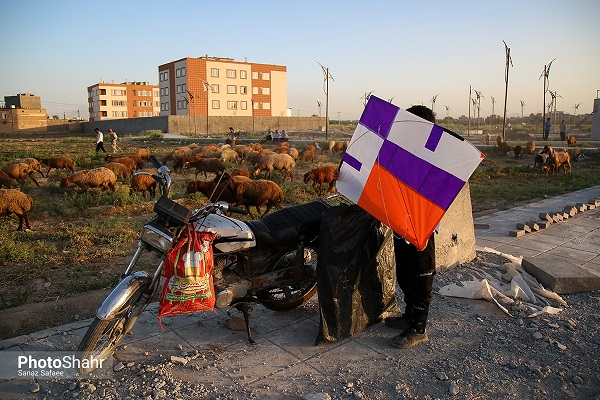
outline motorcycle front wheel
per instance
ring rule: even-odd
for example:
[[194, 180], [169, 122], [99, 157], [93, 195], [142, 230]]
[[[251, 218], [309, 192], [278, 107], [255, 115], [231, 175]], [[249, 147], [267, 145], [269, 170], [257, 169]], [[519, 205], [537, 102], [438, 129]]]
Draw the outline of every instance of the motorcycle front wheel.
[[[317, 271], [316, 273], [318, 255], [317, 250], [311, 247], [304, 247], [304, 278], [292, 285], [288, 284], [272, 288], [259, 292], [257, 296], [261, 304], [267, 308], [276, 311], [288, 311], [298, 307], [308, 301], [317, 292]], [[285, 255], [278, 261], [278, 265], [286, 266], [295, 258], [296, 250]]]
[[[113, 317], [109, 319], [100, 319], [96, 317], [88, 329], [81, 342], [78, 348], [80, 354], [81, 360], [88, 360], [88, 363], [82, 363], [79, 371], [83, 374], [88, 374], [96, 368], [90, 366], [94, 366], [100, 360], [104, 360], [111, 356], [115, 349], [126, 335], [125, 327], [132, 318], [137, 318], [137, 315], [132, 316], [130, 312], [139, 300], [146, 287], [142, 285], [132, 293], [118, 313]], [[91, 367], [84, 367], [86, 365]]]

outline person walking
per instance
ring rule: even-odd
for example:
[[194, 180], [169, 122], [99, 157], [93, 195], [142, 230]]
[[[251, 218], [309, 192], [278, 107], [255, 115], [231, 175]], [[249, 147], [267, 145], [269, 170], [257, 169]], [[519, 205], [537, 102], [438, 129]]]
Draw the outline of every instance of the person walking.
[[106, 153], [103, 142], [103, 133], [98, 129], [100, 128], [95, 128], [96, 136], [96, 153], [98, 153], [100, 149], [101, 150], [105, 153]]
[[[428, 341], [426, 327], [432, 295], [433, 279], [436, 271], [434, 231], [429, 238], [425, 249], [420, 251], [413, 245], [394, 232], [394, 248], [397, 282], [404, 295], [405, 310], [403, 314], [386, 318], [383, 322], [389, 327], [403, 330], [400, 334], [391, 339], [391, 345], [398, 348], [410, 348]], [[435, 124], [435, 113], [426, 106], [416, 105], [406, 110]]]
[[114, 132], [112, 128], [111, 127], [108, 131], [109, 135], [109, 139], [111, 144], [113, 153], [120, 149], [117, 144], [118, 139], [118, 135]]
[[561, 121], [559, 132], [560, 130], [560, 139], [561, 141], [565, 141], [566, 139], [566, 125], [564, 120]]

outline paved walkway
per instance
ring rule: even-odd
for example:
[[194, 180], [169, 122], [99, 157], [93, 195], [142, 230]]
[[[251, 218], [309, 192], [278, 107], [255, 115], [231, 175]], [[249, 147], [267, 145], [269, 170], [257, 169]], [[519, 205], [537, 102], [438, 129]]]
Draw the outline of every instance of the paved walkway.
[[[132, 336], [125, 337], [124, 347], [118, 353], [119, 360], [132, 365], [179, 356], [183, 352], [198, 350], [203, 354], [210, 354], [219, 348], [226, 349], [215, 359], [206, 360], [207, 367], [194, 372], [188, 379], [203, 383], [224, 393], [239, 385], [268, 397], [270, 393], [286, 393], [295, 385], [306, 384], [309, 393], [316, 383], [328, 381], [334, 372], [351, 383], [352, 368], [359, 369], [368, 360], [370, 366], [390, 363], [388, 339], [397, 333], [381, 324], [374, 325], [364, 332], [349, 339], [326, 345], [314, 346], [315, 336], [319, 326], [318, 303], [315, 296], [306, 306], [286, 313], [276, 313], [257, 305], [251, 316], [251, 324], [260, 344], [249, 348], [244, 331], [233, 331], [225, 328], [230, 319], [225, 312], [196, 314], [164, 319], [166, 331], [158, 329], [156, 319], [156, 304], [152, 304], [142, 315], [134, 327]], [[551, 224], [548, 228], [516, 237], [509, 234], [517, 224], [539, 219], [539, 213], [549, 213], [600, 198], [600, 185], [566, 195], [548, 199], [475, 219], [476, 226], [489, 224], [489, 229], [475, 229], [478, 248], [489, 247], [514, 256], [522, 256], [529, 269], [557, 287], [571, 292], [600, 289], [600, 209], [583, 211], [568, 219]], [[0, 342], [0, 358], [4, 364], [19, 355], [38, 350], [51, 351], [71, 351], [77, 347], [91, 320], [86, 320], [6, 340]], [[8, 379], [2, 377], [2, 365], [0, 365], [0, 398], [43, 398], [44, 382], [33, 378]], [[380, 384], [396, 381], [382, 376]], [[341, 371], [340, 366], [347, 366], [347, 372]]]

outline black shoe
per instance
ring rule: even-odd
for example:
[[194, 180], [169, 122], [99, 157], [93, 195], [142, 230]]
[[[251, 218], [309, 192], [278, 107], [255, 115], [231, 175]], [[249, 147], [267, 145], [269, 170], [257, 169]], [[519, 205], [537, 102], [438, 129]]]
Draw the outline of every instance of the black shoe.
[[404, 331], [399, 335], [396, 336], [391, 339], [391, 345], [398, 348], [404, 349], [411, 348], [420, 344], [428, 342], [428, 336], [426, 330], [423, 331], [423, 333], [419, 333], [418, 331], [413, 328], [409, 328]]
[[397, 316], [385, 318], [384, 322], [386, 326], [396, 329], [407, 329], [412, 326], [412, 322], [410, 318], [405, 314], [401, 315], [403, 316]]

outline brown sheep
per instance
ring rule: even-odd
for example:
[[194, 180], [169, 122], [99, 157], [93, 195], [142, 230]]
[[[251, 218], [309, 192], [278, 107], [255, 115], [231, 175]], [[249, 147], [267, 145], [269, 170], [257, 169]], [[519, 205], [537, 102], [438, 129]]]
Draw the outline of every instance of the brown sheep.
[[326, 165], [324, 166], [315, 168], [304, 174], [304, 183], [307, 184], [312, 181], [312, 187], [316, 191], [320, 197], [323, 192], [322, 184], [329, 184], [329, 192], [335, 184], [336, 180], [334, 172], [336, 171], [337, 167], [334, 165]]
[[230, 162], [234, 163], [236, 162], [238, 158], [238, 154], [235, 150], [231, 149], [226, 149], [221, 152], [221, 153], [219, 158], [224, 162]]
[[[158, 185], [156, 180], [151, 176], [144, 174], [134, 174], [131, 178], [130, 193], [142, 192], [144, 199], [146, 196], [147, 191], [153, 199], [156, 194], [156, 190]], [[158, 171], [151, 169], [145, 169], [142, 171], [154, 174]]]
[[189, 182], [186, 189], [186, 194], [192, 194], [198, 192], [202, 193], [210, 202], [225, 201], [231, 204], [235, 205], [237, 201], [236, 195], [228, 183], [228, 181], [214, 182], [216, 181], [205, 181], [195, 180]]
[[122, 180], [122, 181], [131, 176], [132, 172], [130, 168], [123, 164], [116, 162], [111, 162], [106, 164], [105, 163], [104, 167], [110, 169], [116, 176], [118, 180]]
[[258, 151], [262, 150], [262, 144], [258, 143], [254, 143], [249, 145], [253, 150]]
[[243, 205], [252, 217], [250, 209], [251, 205], [255, 207], [257, 214], [260, 214], [261, 206], [266, 206], [266, 210], [259, 217], [266, 215], [273, 207], [280, 209], [284, 199], [284, 195], [282, 189], [273, 181], [263, 179], [254, 181], [239, 182], [234, 179], [229, 180], [229, 185], [236, 197], [236, 205]]
[[202, 157], [195, 155], [194, 156], [186, 157], [182, 157], [180, 158], [174, 163], [172, 168], [174, 172], [178, 173], [182, 173], [184, 171], [182, 171], [186, 163], [194, 161]]
[[221, 160], [214, 158], [200, 158], [191, 162], [187, 162], [184, 166], [184, 169], [195, 168], [195, 176], [197, 180], [198, 173], [203, 172], [206, 179], [208, 171], [217, 175], [224, 172], [226, 168], [225, 164]]
[[240, 167], [235, 170], [234, 170], [232, 175], [235, 176], [239, 176], [250, 177], [250, 172], [246, 169]]
[[525, 154], [532, 155], [536, 154], [535, 153], [536, 145], [535, 141], [529, 141], [526, 145], [525, 150]]
[[[131, 165], [135, 165], [132, 169], [138, 170], [143, 168], [144, 164], [144, 160], [140, 157], [131, 153], [130, 155], [119, 155], [117, 158], [113, 155], [107, 155], [105, 159], [108, 162], [119, 162], [126, 165], [130, 166]], [[126, 160], [129, 159], [133, 161], [133, 164], [129, 161]]]
[[149, 160], [151, 153], [149, 149], [138, 149], [135, 154], [137, 156], [144, 160]]
[[[255, 168], [254, 175], [257, 176], [263, 171], [265, 171], [266, 177], [271, 180], [273, 170], [286, 171], [289, 176], [291, 181], [293, 182], [293, 173], [292, 169], [297, 165], [294, 160], [289, 154], [278, 154], [274, 153], [266, 156]], [[285, 176], [283, 178], [285, 181]]]
[[101, 188], [102, 191], [109, 189], [114, 192], [115, 190], [116, 175], [109, 168], [102, 167], [92, 169], [79, 171], [70, 176], [66, 177], [61, 180], [61, 187], [65, 187], [71, 184], [75, 184], [80, 188], [82, 193], [86, 192], [91, 188]]
[[558, 152], [550, 146], [545, 146], [541, 153], [549, 155], [546, 161], [546, 166], [550, 170], [547, 172], [558, 174], [558, 171], [562, 165], [563, 167], [565, 176], [569, 172], [570, 174], [572, 167], [570, 161], [570, 155], [567, 149], [565, 149], [561, 152]]
[[4, 171], [0, 171], [0, 188], [2, 188], [2, 186], [6, 186], [7, 189], [11, 189], [13, 186], [14, 179], [7, 175]]
[[15, 189], [0, 189], [0, 216], [7, 216], [12, 213], [16, 214], [19, 219], [19, 225], [17, 229], [18, 231], [22, 231], [24, 222], [26, 230], [31, 228], [28, 217], [28, 213], [33, 205], [33, 200], [30, 196]]
[[239, 158], [243, 159], [247, 157], [253, 150], [251, 147], [244, 145], [236, 145], [233, 150], [237, 153]]
[[499, 147], [500, 147], [501, 144], [505, 142], [504, 137], [500, 135], [498, 137], [497, 135], [496, 142]]
[[39, 162], [48, 166], [48, 170], [45, 176], [48, 176], [51, 169], [67, 169], [71, 171], [71, 173], [75, 173], [75, 163], [70, 157], [64, 156], [56, 157], [40, 159]]
[[28, 164], [31, 168], [32, 169], [37, 172], [43, 177], [44, 177], [44, 175], [42, 171], [42, 167], [40, 161], [35, 158], [29, 157], [30, 158], [26, 158], [17, 160], [11, 162], [11, 164], [23, 163]]
[[504, 154], [505, 154], [512, 151], [513, 149], [508, 142], [502, 141], [498, 146], [499, 150]]
[[523, 147], [519, 145], [518, 145], [514, 147], [513, 150], [515, 157], [515, 159], [519, 159], [523, 157], [522, 156], [524, 152]]
[[580, 156], [581, 156], [582, 152], [580, 147], [575, 147], [571, 155], [571, 159], [575, 160], [573, 161], [578, 161]]
[[40, 186], [34, 176], [36, 171], [32, 169], [30, 165], [26, 163], [15, 163], [13, 164], [9, 164], [3, 167], [2, 170], [8, 176], [13, 179], [17, 180], [23, 185], [28, 177], [30, 179], [39, 187]]
[[572, 145], [576, 144], [576, 137], [571, 135], [567, 139], [567, 145]]
[[316, 149], [312, 146], [306, 146], [300, 153], [298, 159], [301, 161], [314, 161], [316, 157]]
[[[185, 156], [189, 157], [193, 155], [192, 152], [192, 148], [189, 146], [185, 146], [174, 149], [171, 153], [170, 153], [162, 159], [162, 164], [165, 165], [170, 161], [175, 162], [180, 158]], [[198, 148], [197, 146], [193, 148]]]
[[129, 170], [133, 171], [138, 169], [138, 164], [134, 159], [127, 157], [107, 157], [107, 161], [110, 162], [117, 162], [126, 166]]
[[339, 142], [335, 142], [335, 144], [332, 150], [333, 153], [335, 154], [339, 153], [338, 152], [343, 154], [346, 150], [348, 146], [349, 142], [347, 141], [337, 141]]

